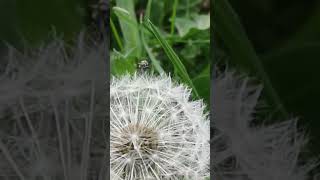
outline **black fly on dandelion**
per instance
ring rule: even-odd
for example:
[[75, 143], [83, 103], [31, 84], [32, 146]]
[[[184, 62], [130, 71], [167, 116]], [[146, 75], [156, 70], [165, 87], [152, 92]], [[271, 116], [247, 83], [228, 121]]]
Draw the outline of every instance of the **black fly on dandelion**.
[[138, 69], [140, 73], [146, 72], [149, 68], [149, 63], [147, 59], [145, 59], [141, 60], [138, 64]]

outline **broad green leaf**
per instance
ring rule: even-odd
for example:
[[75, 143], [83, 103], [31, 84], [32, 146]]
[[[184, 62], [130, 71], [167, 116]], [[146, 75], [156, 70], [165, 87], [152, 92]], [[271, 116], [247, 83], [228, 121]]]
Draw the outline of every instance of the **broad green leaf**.
[[210, 14], [205, 14], [207, 15], [194, 15], [193, 18], [197, 26], [195, 27], [200, 30], [205, 30], [210, 28]]
[[116, 15], [117, 15], [119, 19], [125, 23], [127, 23], [129, 25], [137, 28], [138, 25], [135, 18], [133, 18], [133, 16], [126, 10], [122, 8], [118, 7], [113, 7], [112, 9]]
[[123, 36], [124, 42], [124, 46], [125, 50], [129, 50], [130, 49], [135, 48], [135, 50], [133, 54], [137, 57], [140, 57], [142, 52], [142, 47], [139, 34], [139, 30], [137, 20], [135, 15], [134, 6], [134, 1], [132, 0], [116, 0], [116, 3], [117, 7], [114, 7], [113, 10], [116, 14], [118, 16], [122, 34]]
[[175, 23], [175, 25], [177, 29], [180, 36], [183, 37], [187, 35], [192, 29], [201, 30], [206, 30], [210, 28], [210, 15], [202, 15], [196, 14], [192, 16], [190, 17], [192, 18], [181, 17], [177, 17]]

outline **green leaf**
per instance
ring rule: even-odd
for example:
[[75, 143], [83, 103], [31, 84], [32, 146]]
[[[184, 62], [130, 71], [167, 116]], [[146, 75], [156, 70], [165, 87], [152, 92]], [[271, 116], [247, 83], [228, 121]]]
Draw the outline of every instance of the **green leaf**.
[[193, 18], [197, 26], [195, 27], [200, 30], [205, 30], [210, 28], [210, 14], [205, 14], [207, 15], [194, 15]]
[[116, 0], [117, 7], [113, 7], [113, 10], [117, 16], [118, 17], [124, 41], [125, 46], [125, 50], [129, 50], [130, 49], [135, 48], [134, 53], [133, 53], [135, 57], [140, 57], [142, 52], [142, 47], [139, 34], [139, 28], [135, 14], [134, 7], [134, 2], [131, 0]]
[[187, 35], [192, 29], [199, 30], [206, 30], [210, 28], [210, 15], [204, 15], [194, 14], [191, 18], [181, 17], [177, 17], [175, 21], [175, 25], [177, 29], [180, 36], [183, 37]]
[[[130, 74], [134, 73], [136, 70], [136, 64], [135, 60], [131, 55], [130, 57], [130, 53], [128, 54], [121, 54], [121, 53], [114, 50], [111, 54], [111, 63], [110, 61], [111, 67], [111, 74], [115, 76], [117, 76], [129, 73]], [[132, 52], [131, 50], [130, 52]]]
[[125, 23], [127, 23], [129, 25], [134, 26], [138, 26], [138, 25], [135, 18], [132, 17], [128, 11], [122, 8], [118, 7], [114, 7], [112, 8], [113, 12], [117, 15], [117, 17]]

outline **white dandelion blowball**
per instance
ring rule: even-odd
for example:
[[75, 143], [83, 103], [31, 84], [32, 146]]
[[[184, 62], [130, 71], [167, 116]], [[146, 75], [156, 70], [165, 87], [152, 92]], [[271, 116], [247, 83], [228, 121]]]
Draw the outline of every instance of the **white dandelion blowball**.
[[269, 122], [265, 120], [260, 124], [254, 121], [258, 120], [261, 121], [259, 114], [259, 102], [263, 86], [254, 83], [253, 79], [236, 71], [228, 70], [213, 72], [218, 75], [213, 78], [213, 82], [212, 94], [214, 98], [212, 103], [214, 108], [213, 111], [213, 119], [215, 132], [212, 141], [212, 145], [211, 151], [214, 155], [212, 167], [215, 171], [213, 179], [226, 180], [304, 180], [310, 179], [310, 172], [316, 168], [319, 164], [318, 159], [306, 158], [304, 151], [309, 140], [304, 131], [299, 128], [297, 119], [290, 119], [286, 120]]
[[191, 101], [191, 90], [185, 86], [180, 84], [174, 83], [169, 76], [163, 75], [158, 77], [146, 74], [140, 75], [136, 75], [130, 76], [128, 75], [117, 78], [113, 77], [110, 88], [110, 164], [113, 177], [124, 180], [178, 179], [203, 179], [209, 176], [209, 151], [210, 130], [208, 116], [205, 110], [205, 106], [201, 100]]

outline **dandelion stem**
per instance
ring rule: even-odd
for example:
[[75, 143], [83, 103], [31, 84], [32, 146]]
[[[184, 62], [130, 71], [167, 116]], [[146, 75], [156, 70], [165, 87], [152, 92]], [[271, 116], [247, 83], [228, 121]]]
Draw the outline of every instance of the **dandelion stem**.
[[171, 27], [170, 32], [171, 36], [173, 36], [175, 28], [175, 24], [176, 14], [178, 4], [178, 0], [174, 0], [173, 8], [172, 12], [171, 21]]

